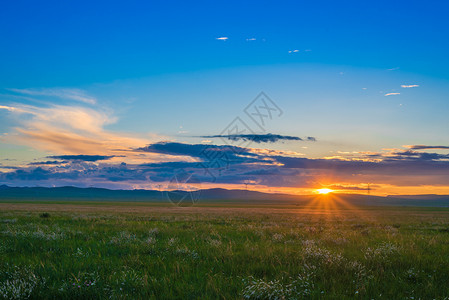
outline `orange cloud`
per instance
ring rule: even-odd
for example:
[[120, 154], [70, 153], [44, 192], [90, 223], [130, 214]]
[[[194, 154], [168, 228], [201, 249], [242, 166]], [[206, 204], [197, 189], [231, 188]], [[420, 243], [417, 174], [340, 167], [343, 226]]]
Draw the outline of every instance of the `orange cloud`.
[[128, 133], [120, 133], [108, 131], [104, 127], [117, 121], [111, 112], [78, 106], [69, 106], [55, 105], [48, 107], [41, 107], [26, 105], [19, 105], [15, 106], [0, 106], [0, 109], [8, 110], [16, 116], [20, 126], [15, 128], [16, 133], [2, 138], [8, 142], [25, 145], [36, 149], [59, 154], [80, 154], [123, 155], [125, 152], [128, 159], [140, 161], [151, 161], [158, 160], [158, 155], [148, 154], [144, 157], [126, 152], [126, 150], [140, 147], [160, 138], [155, 135], [144, 137], [139, 136]]

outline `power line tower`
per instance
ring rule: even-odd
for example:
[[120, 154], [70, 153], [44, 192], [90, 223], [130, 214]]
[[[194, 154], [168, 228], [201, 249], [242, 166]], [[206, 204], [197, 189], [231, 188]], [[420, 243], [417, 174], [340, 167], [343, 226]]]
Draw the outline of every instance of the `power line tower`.
[[248, 198], [248, 188], [249, 180], [245, 180], [244, 182], [245, 188], [245, 198]]

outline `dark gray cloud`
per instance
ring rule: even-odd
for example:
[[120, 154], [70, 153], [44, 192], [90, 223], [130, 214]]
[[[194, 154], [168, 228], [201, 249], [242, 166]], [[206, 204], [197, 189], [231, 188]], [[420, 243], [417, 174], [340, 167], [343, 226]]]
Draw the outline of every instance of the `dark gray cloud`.
[[20, 169], [20, 167], [13, 166], [9, 166], [1, 165], [1, 168], [4, 169]]
[[41, 162], [34, 162], [27, 164], [30, 165], [58, 165], [67, 163], [69, 161], [43, 161]]
[[108, 160], [116, 156], [93, 155], [60, 155], [58, 156], [48, 156], [47, 158], [59, 159], [66, 160], [74, 160], [79, 161], [92, 162], [104, 160]]
[[150, 169], [167, 170], [190, 168], [197, 167], [198, 163], [196, 162], [160, 162], [162, 163], [157, 163], [141, 164], [140, 166], [145, 168], [146, 167]]
[[412, 159], [405, 159], [401, 157], [397, 158], [389, 158], [378, 162], [330, 159], [313, 159], [292, 157], [276, 156], [275, 161], [283, 165], [283, 168], [303, 169], [312, 170], [326, 170], [329, 172], [336, 174], [376, 174], [395, 175], [399, 176], [406, 175], [412, 176], [415, 175], [438, 174], [449, 174], [449, 161], [438, 160], [434, 160], [426, 158], [415, 157]]
[[223, 146], [215, 145], [193, 144], [189, 144], [174, 142], [161, 142], [152, 144], [135, 150], [139, 151], [155, 153], [178, 156], [189, 156], [193, 157], [200, 158], [204, 157], [206, 151], [217, 153], [232, 153], [234, 154], [242, 152], [247, 152], [248, 149], [240, 147], [235, 146], [221, 145]]
[[56, 181], [65, 182], [69, 185], [75, 184], [76, 185], [101, 181], [114, 182], [137, 181], [143, 181], [148, 180], [146, 173], [150, 171], [137, 165], [129, 166], [125, 164], [104, 164], [98, 165], [92, 162], [84, 162], [80, 163], [76, 161], [68, 161], [67, 165], [61, 166], [48, 166], [30, 167], [18, 169], [13, 172], [4, 173], [0, 173], [0, 181], [13, 183], [15, 181], [28, 181], [38, 183], [45, 181], [49, 181], [52, 183]]
[[385, 160], [396, 160], [400, 159], [417, 160], [440, 160], [449, 159], [449, 155], [435, 153], [419, 152], [417, 151], [408, 150], [406, 151], [392, 152], [390, 157]]
[[16, 167], [9, 172], [0, 173], [0, 183], [13, 184], [20, 182], [31, 184], [40, 184], [44, 182], [51, 184], [55, 182], [68, 185], [88, 185], [103, 182], [131, 188], [133, 183], [168, 182], [179, 170], [194, 174], [203, 182], [228, 183], [243, 183], [248, 181], [262, 185], [276, 187], [294, 187], [317, 186], [323, 177], [335, 178], [344, 182], [369, 182], [378, 183], [383, 182], [400, 185], [447, 184], [449, 180], [449, 156], [411, 150], [393, 152], [386, 154], [366, 154], [363, 158], [375, 157], [376, 161], [327, 159], [316, 159], [284, 155], [283, 152], [269, 151], [232, 146], [225, 146], [164, 142], [149, 145], [134, 151], [156, 153], [174, 156], [187, 156], [197, 161], [166, 162], [139, 164], [118, 164], [106, 162], [98, 164], [97, 160], [105, 160], [111, 157], [82, 155], [76, 156], [55, 156], [55, 158], [64, 159], [65, 164], [58, 164], [59, 161], [37, 162], [25, 167]]
[[434, 149], [449, 149], [449, 146], [437, 146], [421, 145], [411, 145], [406, 147], [410, 148], [408, 149], [417, 150]]
[[54, 173], [49, 170], [39, 167], [36, 168], [27, 170], [21, 169], [19, 169], [13, 172], [5, 173], [1, 174], [3, 178], [10, 181], [14, 181], [18, 180], [23, 181], [34, 181], [49, 180], [49, 179], [58, 177], [62, 174], [60, 173]]
[[312, 137], [301, 138], [294, 136], [282, 135], [267, 133], [269, 134], [240, 134], [222, 135], [218, 135], [200, 136], [203, 138], [222, 138], [227, 139], [233, 141], [250, 141], [258, 143], [274, 143], [280, 141], [316, 141], [316, 138]]
[[185, 143], [169, 142], [160, 142], [136, 149], [134, 151], [139, 151], [153, 153], [176, 156], [188, 156], [199, 159], [202, 161], [217, 161], [219, 160], [228, 164], [243, 163], [252, 163], [260, 161], [258, 154], [252, 153], [249, 149], [237, 146], [223, 145], [186, 144]]
[[[188, 144], [173, 142], [161, 142], [157, 143], [151, 144], [150, 145], [136, 149], [134, 150], [138, 151], [154, 153], [169, 155], [180, 156], [189, 156], [198, 158], [202, 156], [201, 153], [205, 150], [205, 145], [199, 144]], [[219, 146], [211, 146], [215, 149], [219, 149]]]

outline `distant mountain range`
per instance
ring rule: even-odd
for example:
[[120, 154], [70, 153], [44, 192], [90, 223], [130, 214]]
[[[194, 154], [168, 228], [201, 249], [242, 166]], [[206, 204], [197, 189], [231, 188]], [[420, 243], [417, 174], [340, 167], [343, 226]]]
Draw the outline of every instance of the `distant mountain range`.
[[335, 199], [337, 203], [341, 201], [351, 205], [382, 206], [416, 206], [449, 207], [449, 195], [397, 195], [384, 197], [355, 194], [331, 194], [326, 196], [318, 195], [296, 195], [276, 193], [275, 194], [262, 192], [236, 189], [232, 190], [218, 188], [201, 190], [191, 193], [184, 191], [178, 191], [164, 192], [153, 190], [113, 190], [101, 188], [79, 188], [70, 186], [49, 188], [43, 187], [11, 187], [4, 185], [0, 185], [0, 201], [120, 201], [153, 202], [171, 202], [186, 201], [213, 202], [257, 204], [279, 204], [302, 205], [328, 197], [331, 199]]

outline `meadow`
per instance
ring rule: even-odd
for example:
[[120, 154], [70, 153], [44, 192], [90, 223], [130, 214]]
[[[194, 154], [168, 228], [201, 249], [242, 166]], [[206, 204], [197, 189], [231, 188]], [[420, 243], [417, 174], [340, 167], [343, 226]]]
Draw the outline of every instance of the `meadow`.
[[124, 203], [0, 203], [0, 298], [9, 299], [449, 299], [449, 208], [373, 207], [273, 206], [204, 204], [191, 207], [177, 207], [166, 204]]

